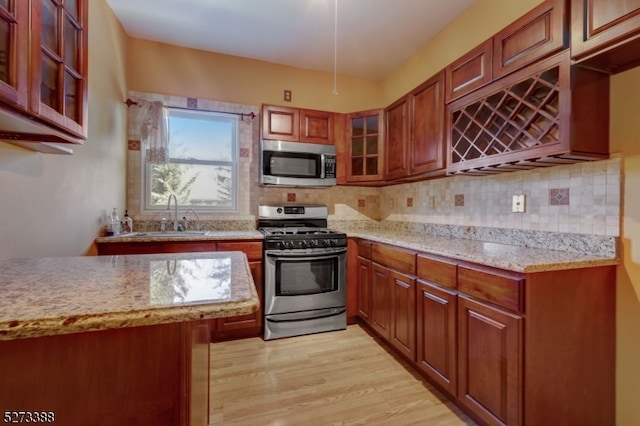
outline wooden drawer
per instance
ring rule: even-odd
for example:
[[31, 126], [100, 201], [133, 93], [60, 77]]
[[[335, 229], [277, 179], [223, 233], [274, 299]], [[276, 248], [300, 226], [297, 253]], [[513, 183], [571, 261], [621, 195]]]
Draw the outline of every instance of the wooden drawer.
[[117, 255], [140, 254], [147, 254], [164, 253], [164, 246], [162, 242], [144, 242], [134, 243], [116, 242], [114, 243], [97, 243], [98, 251], [98, 255]]
[[390, 246], [379, 244], [372, 244], [372, 260], [379, 264], [387, 266], [392, 269], [399, 272], [403, 272], [408, 274], [415, 275], [416, 267], [416, 252], [408, 251]]
[[195, 252], [203, 252], [216, 251], [216, 243], [212, 241], [176, 241], [172, 242], [164, 242], [163, 247], [163, 253], [172, 253]]
[[445, 100], [447, 103], [479, 88], [487, 84], [492, 81], [492, 39], [488, 39], [480, 45], [470, 51], [455, 61], [445, 68]]
[[505, 28], [493, 37], [493, 80], [516, 70], [528, 64], [561, 50], [569, 43], [565, 42], [564, 31], [566, 18], [564, 11], [565, 0], [547, 0]]
[[241, 251], [245, 253], [249, 261], [253, 261], [262, 260], [262, 252], [263, 254], [262, 242], [252, 241], [218, 241], [217, 243], [218, 251]]
[[455, 289], [457, 286], [457, 264], [443, 259], [422, 254], [418, 254], [416, 261], [417, 265], [417, 274], [418, 278], [424, 279], [436, 284]]
[[358, 240], [358, 255], [367, 259], [371, 259], [372, 247], [372, 243], [368, 241], [360, 240]]
[[522, 312], [524, 305], [524, 287], [525, 281], [523, 276], [515, 273], [486, 269], [479, 267], [464, 266], [458, 265], [458, 290], [471, 296], [500, 306], [513, 311]]

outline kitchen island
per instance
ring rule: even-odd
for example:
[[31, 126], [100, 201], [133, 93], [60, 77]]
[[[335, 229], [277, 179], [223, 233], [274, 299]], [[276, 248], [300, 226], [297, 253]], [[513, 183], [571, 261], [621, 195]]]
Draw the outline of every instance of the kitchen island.
[[0, 309], [0, 408], [5, 422], [33, 422], [75, 425], [151, 424], [156, 425], [205, 425], [208, 417], [209, 319], [250, 314], [258, 309], [259, 301], [245, 256], [241, 251], [166, 254], [0, 260], [2, 273]]

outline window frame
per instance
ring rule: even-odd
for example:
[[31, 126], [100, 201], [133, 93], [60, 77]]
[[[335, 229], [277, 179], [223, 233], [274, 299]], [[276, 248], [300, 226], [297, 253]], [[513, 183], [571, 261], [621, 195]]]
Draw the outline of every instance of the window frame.
[[[231, 161], [169, 158], [169, 162], [175, 164], [186, 164], [231, 167], [231, 205], [222, 207], [204, 206], [198, 206], [178, 204], [178, 210], [183, 210], [192, 209], [198, 213], [238, 213], [239, 181], [239, 147], [240, 143], [239, 126], [239, 120], [237, 115], [230, 113], [175, 107], [167, 107], [167, 127], [172, 110], [184, 116], [191, 114], [197, 114], [221, 118], [232, 123], [232, 134]], [[151, 175], [153, 164], [147, 163], [146, 158], [146, 150], [144, 146], [141, 147], [141, 198], [143, 201], [142, 212], [155, 213], [168, 210], [165, 205], [152, 205], [151, 200], [151, 191], [152, 177]], [[167, 145], [171, 145], [170, 130], [168, 133], [169, 140]]]

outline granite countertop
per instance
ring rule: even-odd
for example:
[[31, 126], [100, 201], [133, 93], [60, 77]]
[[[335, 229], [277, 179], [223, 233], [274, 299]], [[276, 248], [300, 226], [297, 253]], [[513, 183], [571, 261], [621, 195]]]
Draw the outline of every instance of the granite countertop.
[[241, 252], [206, 252], [196, 253], [16, 259], [0, 260], [2, 279], [0, 305], [0, 340], [7, 340], [99, 330], [199, 320], [248, 314], [259, 309], [259, 301], [245, 255]]
[[348, 236], [360, 238], [433, 254], [517, 272], [526, 273], [599, 266], [614, 265], [619, 264], [619, 259], [615, 257], [602, 256], [564, 251], [519, 246], [499, 243], [425, 234], [421, 234], [388, 230], [358, 230], [356, 231], [347, 231]]
[[145, 242], [162, 241], [196, 241], [219, 240], [264, 240], [264, 235], [257, 230], [223, 230], [219, 231], [195, 232], [169, 232], [165, 233], [155, 232], [134, 232], [117, 236], [103, 237], [99, 237], [94, 240], [99, 243]]

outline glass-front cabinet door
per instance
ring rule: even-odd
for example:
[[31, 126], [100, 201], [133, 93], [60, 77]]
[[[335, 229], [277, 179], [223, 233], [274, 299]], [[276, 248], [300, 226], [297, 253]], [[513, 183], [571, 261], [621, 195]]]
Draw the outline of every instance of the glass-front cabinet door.
[[28, 0], [0, 0], [0, 99], [10, 105], [26, 109], [28, 94], [27, 88], [28, 62]]
[[348, 124], [350, 128], [350, 136], [348, 144], [347, 182], [360, 182], [377, 181], [382, 180], [383, 166], [383, 152], [382, 141], [383, 129], [382, 110], [371, 110], [362, 112], [354, 113], [348, 115]]
[[86, 137], [87, 91], [87, 0], [32, 0], [32, 12], [31, 16], [32, 38], [31, 109], [42, 118], [57, 125], [78, 136]]

